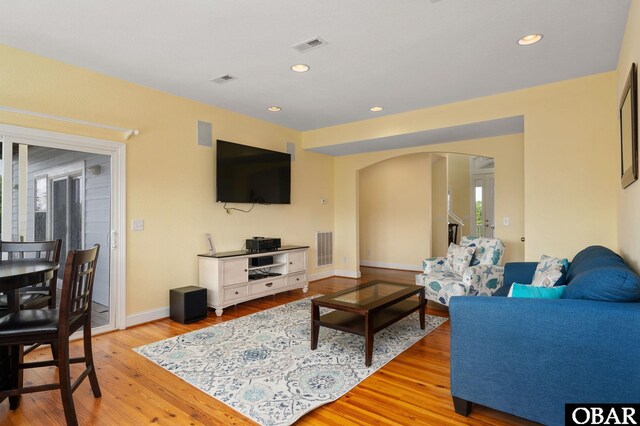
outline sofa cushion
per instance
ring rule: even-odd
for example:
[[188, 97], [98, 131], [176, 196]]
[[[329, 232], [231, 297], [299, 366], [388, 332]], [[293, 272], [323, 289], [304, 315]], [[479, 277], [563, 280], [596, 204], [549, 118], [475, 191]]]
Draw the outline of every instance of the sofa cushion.
[[462, 283], [460, 276], [454, 273], [446, 271], [440, 271], [428, 275], [424, 274], [420, 274], [416, 276], [416, 284], [419, 285], [425, 286], [425, 294], [427, 299], [437, 301], [441, 304], [448, 305], [451, 296], [462, 296], [469, 295], [469, 288]]
[[566, 286], [556, 286], [546, 287], [523, 284], [513, 283], [507, 297], [526, 298], [533, 298], [556, 299], [561, 298]]
[[576, 255], [569, 266], [566, 277], [567, 284], [570, 284], [573, 279], [580, 274], [597, 268], [612, 266], [617, 266], [626, 267], [622, 257], [605, 247], [601, 246], [591, 246], [584, 249], [577, 254]]
[[472, 258], [477, 248], [473, 246], [459, 246], [453, 243], [451, 243], [448, 249], [446, 260], [443, 266], [444, 271], [452, 272], [456, 274], [461, 275], [470, 264]]
[[535, 286], [550, 287], [557, 285], [559, 281], [564, 281], [563, 276], [566, 272], [566, 264], [568, 263], [566, 259], [560, 259], [552, 257], [543, 254], [534, 273], [531, 285]]
[[640, 300], [640, 277], [624, 264], [620, 265], [613, 265], [590, 269], [573, 276], [562, 297], [566, 299], [583, 299], [616, 302], [631, 302]]
[[504, 245], [501, 240], [481, 237], [467, 236], [463, 236], [460, 243], [461, 246], [471, 246], [476, 247], [476, 251], [470, 265], [474, 266], [480, 264], [501, 265], [502, 259], [504, 252]]

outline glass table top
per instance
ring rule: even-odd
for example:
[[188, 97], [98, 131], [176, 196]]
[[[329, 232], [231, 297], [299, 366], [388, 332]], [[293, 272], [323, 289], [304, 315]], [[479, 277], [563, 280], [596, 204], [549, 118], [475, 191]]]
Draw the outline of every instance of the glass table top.
[[380, 282], [373, 285], [355, 289], [347, 293], [331, 297], [330, 300], [355, 304], [356, 305], [366, 305], [397, 292], [408, 289], [406, 285], [401, 285], [397, 284]]

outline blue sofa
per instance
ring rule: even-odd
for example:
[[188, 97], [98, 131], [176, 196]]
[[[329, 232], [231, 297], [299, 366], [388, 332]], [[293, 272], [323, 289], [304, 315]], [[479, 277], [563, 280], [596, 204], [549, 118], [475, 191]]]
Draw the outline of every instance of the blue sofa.
[[512, 283], [530, 284], [537, 263], [509, 263], [505, 265], [505, 286], [493, 297], [452, 297], [450, 303], [451, 339], [451, 392], [456, 412], [467, 416], [475, 403], [548, 425], [563, 425], [565, 403], [640, 403], [640, 278], [625, 264], [620, 256], [601, 246], [591, 246], [577, 254], [563, 277], [567, 286], [561, 299], [544, 299], [496, 297], [507, 293]]

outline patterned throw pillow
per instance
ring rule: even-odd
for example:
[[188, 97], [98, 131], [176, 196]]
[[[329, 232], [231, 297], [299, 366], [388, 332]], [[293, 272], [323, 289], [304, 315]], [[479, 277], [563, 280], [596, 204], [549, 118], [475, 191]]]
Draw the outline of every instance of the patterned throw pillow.
[[566, 266], [566, 259], [560, 259], [544, 255], [543, 254], [536, 268], [531, 286], [552, 287], [561, 279], [565, 270], [563, 270]]
[[472, 247], [459, 246], [453, 243], [451, 243], [448, 250], [445, 262], [443, 266], [443, 270], [455, 273], [462, 276], [463, 271], [468, 267], [475, 252], [476, 248]]

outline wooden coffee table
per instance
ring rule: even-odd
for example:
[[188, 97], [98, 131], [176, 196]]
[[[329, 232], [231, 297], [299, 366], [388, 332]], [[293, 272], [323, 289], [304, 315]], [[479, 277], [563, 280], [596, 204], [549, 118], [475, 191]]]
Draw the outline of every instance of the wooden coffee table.
[[[376, 280], [328, 295], [312, 299], [311, 326], [311, 349], [316, 350], [318, 341], [319, 327], [322, 326], [346, 332], [365, 336], [365, 366], [371, 366], [372, 358], [374, 334], [414, 312], [419, 311], [421, 329], [425, 330], [425, 290], [423, 286], [403, 284]], [[319, 307], [327, 307], [335, 310], [320, 317]], [[406, 300], [417, 294], [417, 300]]]

